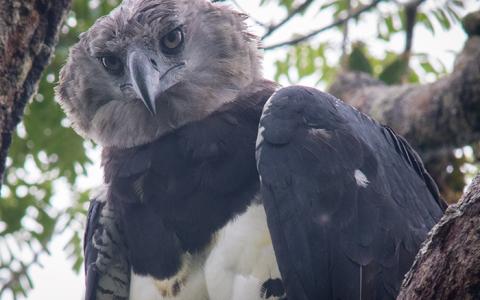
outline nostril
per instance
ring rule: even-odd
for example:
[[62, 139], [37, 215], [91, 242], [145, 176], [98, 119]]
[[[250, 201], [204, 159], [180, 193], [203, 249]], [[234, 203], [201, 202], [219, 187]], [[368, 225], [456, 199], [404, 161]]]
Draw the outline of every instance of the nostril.
[[158, 66], [157, 65], [156, 61], [154, 59], [150, 59], [151, 64], [153, 65], [156, 70]]
[[128, 89], [133, 88], [133, 85], [129, 83], [123, 83], [125, 84], [121, 84], [120, 87], [120, 88], [122, 91]]

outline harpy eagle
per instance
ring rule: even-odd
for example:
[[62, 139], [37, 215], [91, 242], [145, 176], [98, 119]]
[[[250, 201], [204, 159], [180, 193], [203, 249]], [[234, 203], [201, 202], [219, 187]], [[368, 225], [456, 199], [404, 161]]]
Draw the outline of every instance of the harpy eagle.
[[103, 146], [104, 189], [91, 201], [85, 237], [86, 299], [190, 299], [194, 300], [317, 299], [394, 299], [402, 280], [427, 233], [441, 216], [445, 206], [434, 183], [417, 155], [402, 137], [332, 96], [312, 88], [297, 86], [282, 88], [262, 77], [257, 37], [248, 32], [245, 16], [226, 7], [203, 0], [125, 0], [120, 6], [94, 24], [72, 48], [58, 87], [59, 100], [77, 132]]

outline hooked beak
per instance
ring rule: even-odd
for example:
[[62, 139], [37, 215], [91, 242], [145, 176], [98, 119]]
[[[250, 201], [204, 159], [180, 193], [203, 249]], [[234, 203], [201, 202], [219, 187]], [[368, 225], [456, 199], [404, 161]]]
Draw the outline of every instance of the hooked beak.
[[177, 79], [170, 76], [166, 76], [169, 72], [185, 65], [184, 62], [171, 67], [158, 64], [152, 59], [147, 56], [146, 54], [139, 50], [133, 50], [128, 56], [127, 63], [133, 87], [136, 92], [140, 97], [145, 106], [152, 115], [156, 115], [156, 103], [155, 101], [158, 95], [159, 95], [174, 85]]
[[154, 67], [154, 66], [148, 57], [140, 51], [132, 51], [128, 57], [128, 68], [130, 72], [133, 87], [136, 92], [152, 115], [156, 115], [156, 109], [155, 100], [158, 88], [160, 84], [159, 80], [160, 76], [159, 72]]

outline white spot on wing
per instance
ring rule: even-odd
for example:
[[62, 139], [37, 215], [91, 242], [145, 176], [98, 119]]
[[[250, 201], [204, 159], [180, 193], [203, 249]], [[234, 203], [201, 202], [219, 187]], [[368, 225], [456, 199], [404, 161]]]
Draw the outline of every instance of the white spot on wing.
[[366, 188], [370, 182], [366, 176], [361, 170], [357, 169], [356, 171], [355, 169], [354, 175], [357, 185], [361, 187]]
[[325, 213], [323, 213], [315, 217], [314, 222], [315, 222], [320, 225], [324, 225], [329, 223], [331, 219], [330, 215]]
[[326, 129], [318, 128], [311, 128], [308, 130], [309, 134], [313, 135], [317, 137], [326, 139], [330, 138], [330, 134], [329, 133]]

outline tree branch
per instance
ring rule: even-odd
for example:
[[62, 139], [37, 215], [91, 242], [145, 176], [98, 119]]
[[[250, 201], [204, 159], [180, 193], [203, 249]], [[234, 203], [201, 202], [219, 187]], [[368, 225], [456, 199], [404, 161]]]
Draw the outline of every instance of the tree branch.
[[307, 0], [302, 4], [300, 5], [289, 13], [283, 20], [276, 24], [269, 27], [266, 33], [262, 36], [261, 40], [265, 39], [285, 24], [293, 18], [294, 16], [308, 8], [313, 1], [314, 0]]
[[313, 31], [309, 34], [298, 37], [291, 40], [282, 42], [268, 46], [262, 48], [265, 50], [270, 50], [281, 47], [286, 46], [292, 46], [298, 44], [315, 36], [322, 32], [326, 31], [330, 29], [338, 26], [344, 23], [349, 20], [357, 17], [363, 13], [371, 9], [376, 6], [380, 2], [384, 0], [374, 0], [373, 2], [367, 5], [362, 6], [355, 10], [350, 14], [345, 17], [339, 19], [328, 25]]
[[406, 36], [406, 40], [405, 45], [404, 54], [407, 54], [409, 56], [411, 51], [413, 38], [414, 27], [416, 22], [417, 8], [418, 7], [414, 6], [407, 5], [405, 8], [406, 28], [405, 32]]
[[414, 27], [415, 27], [418, 8], [425, 0], [415, 0], [410, 2], [405, 5], [405, 22], [406, 26], [405, 30], [406, 36], [406, 40], [404, 54], [406, 57], [406, 59], [409, 59], [411, 51], [414, 32]]
[[474, 35], [467, 40], [463, 50], [458, 56], [454, 70], [451, 74], [431, 84], [417, 85], [398, 85], [388, 86], [364, 73], [344, 73], [340, 75], [330, 89], [331, 93], [381, 122], [390, 126], [406, 138], [418, 150], [423, 154], [434, 151], [443, 151], [467, 145], [480, 139], [480, 36]]
[[397, 300], [410, 299], [477, 299], [480, 295], [480, 251], [480, 237], [479, 233], [480, 215], [480, 176], [478, 174], [458, 204], [450, 206], [438, 224], [433, 228], [418, 254], [412, 267], [406, 276]]
[[0, 127], [1, 132], [0, 139], [0, 184], [4, 173], [7, 152], [12, 140], [12, 133], [16, 126], [20, 122], [25, 106], [37, 89], [38, 82], [43, 71], [48, 64], [58, 39], [59, 29], [69, 9], [71, 0], [46, 1], [40, 0], [1, 0], [0, 5]]
[[[342, 50], [341, 61], [344, 62], [346, 61], [347, 49], [348, 44], [349, 28], [349, 21], [346, 21], [344, 24], [343, 32], [342, 45]], [[347, 10], [349, 15], [352, 14], [352, 9], [351, 0], [347, 0]]]

